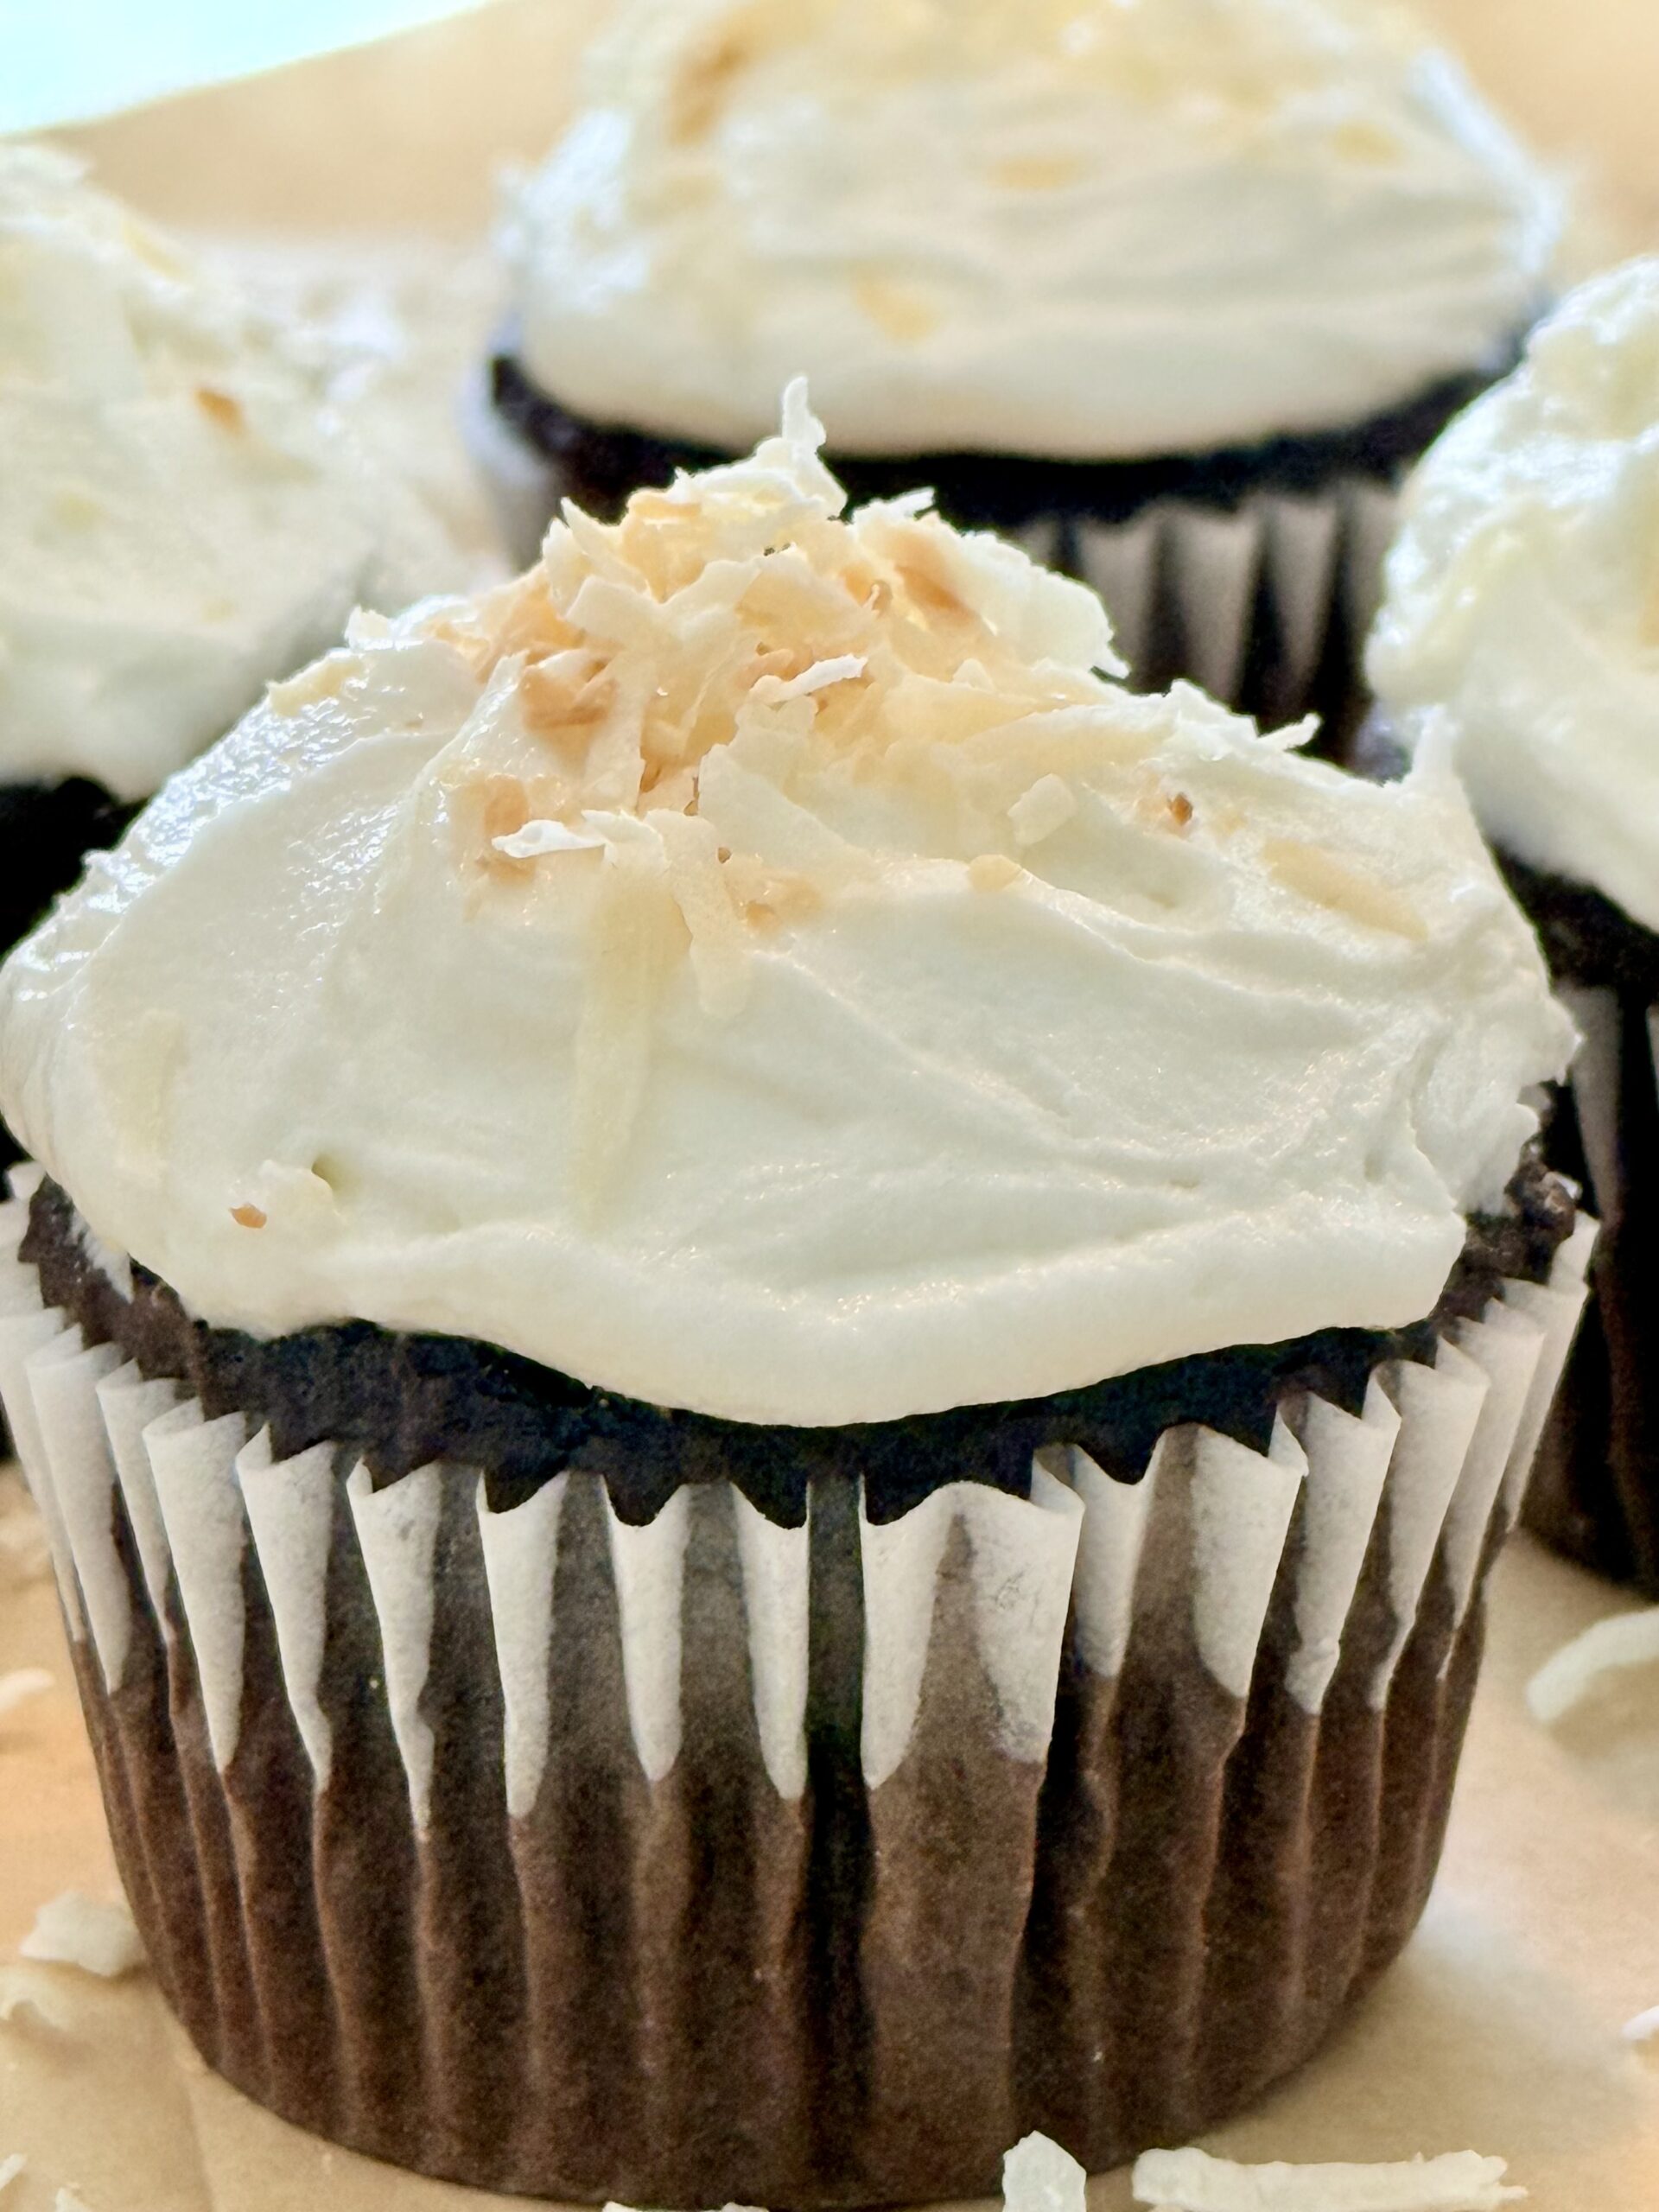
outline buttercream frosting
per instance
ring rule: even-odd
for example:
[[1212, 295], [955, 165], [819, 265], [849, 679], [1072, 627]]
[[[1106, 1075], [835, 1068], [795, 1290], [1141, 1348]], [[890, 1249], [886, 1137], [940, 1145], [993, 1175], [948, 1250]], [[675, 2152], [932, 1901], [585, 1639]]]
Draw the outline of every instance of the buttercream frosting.
[[1181, 686], [1161, 696], [1122, 687], [1099, 600], [992, 537], [957, 535], [915, 498], [844, 515], [799, 387], [754, 459], [637, 496], [615, 527], [568, 509], [534, 570], [495, 594], [354, 622], [346, 645], [283, 686], [164, 792], [0, 975], [0, 1104], [105, 1244], [141, 1259], [208, 1320], [270, 1334], [343, 1317], [487, 1338], [606, 1389], [738, 1420], [829, 1425], [1048, 1393], [1217, 1346], [1422, 1318], [1434, 1305], [1473, 1208], [1497, 1198], [1535, 1122], [1522, 1091], [1561, 1071], [1572, 1035], [1453, 778], [1431, 747], [1401, 785], [1360, 784]]
[[1659, 258], [1644, 258], [1597, 277], [1572, 295], [1534, 337], [1522, 368], [1455, 423], [1421, 465], [1407, 492], [1402, 533], [1388, 563], [1386, 601], [1368, 652], [1370, 679], [1408, 746], [1440, 720], [1454, 735], [1459, 767], [1489, 836], [1526, 863], [1596, 887], [1648, 928], [1659, 930]]
[[39, 146], [0, 146], [0, 783], [90, 776], [125, 802], [142, 797], [238, 719], [268, 678], [288, 674], [337, 640], [354, 603], [398, 607], [423, 591], [454, 588], [462, 574], [440, 523], [410, 486], [373, 456], [329, 402], [329, 359], [87, 184], [77, 162]]
[[636, 0], [593, 52], [582, 107], [545, 166], [512, 188], [503, 231], [525, 366], [545, 391], [586, 417], [742, 450], [770, 423], [781, 384], [804, 371], [842, 452], [896, 454], [967, 450], [1104, 459], [1204, 451], [1357, 423], [1489, 363], [1535, 313], [1560, 227], [1560, 200], [1448, 57], [1395, 8], [1360, 0]]

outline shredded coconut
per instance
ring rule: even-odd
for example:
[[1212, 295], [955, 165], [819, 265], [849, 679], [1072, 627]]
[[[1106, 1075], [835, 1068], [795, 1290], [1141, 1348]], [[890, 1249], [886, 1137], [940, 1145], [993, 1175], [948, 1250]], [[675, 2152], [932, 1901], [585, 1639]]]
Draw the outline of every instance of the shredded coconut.
[[13, 2153], [0, 2161], [0, 2192], [3, 2191], [26, 2171], [27, 2160], [22, 2153]]
[[47, 1670], [36, 1668], [18, 1669], [0, 1675], [0, 1718], [5, 1717], [28, 1700], [50, 1689], [54, 1678]]
[[71, 1890], [40, 1908], [34, 1927], [20, 1946], [22, 1957], [37, 1961], [73, 1966], [104, 1979], [117, 1979], [142, 1967], [145, 1955], [137, 1930], [125, 1903], [99, 1902]]
[[1028, 2134], [1005, 2154], [1001, 2173], [1005, 2212], [1086, 2212], [1086, 2173], [1083, 2166], [1058, 2144], [1039, 2133]]
[[81, 2198], [70, 2189], [61, 2187], [56, 2193], [54, 2202], [54, 2212], [91, 2212]]
[[1214, 2158], [1197, 2149], [1147, 2152], [1135, 2163], [1131, 2183], [1135, 2202], [1163, 2212], [1497, 2212], [1497, 2208], [1525, 2196], [1524, 2190], [1504, 2186], [1505, 2161], [1466, 2152], [1395, 2164], [1240, 2164]]
[[1607, 1675], [1659, 1662], [1659, 1606], [1599, 1621], [1557, 1651], [1533, 1677], [1527, 1688], [1527, 1702], [1534, 1718], [1545, 1726], [1554, 1726], [1579, 1706]]
[[957, 815], [986, 823], [987, 846], [1033, 784], [1046, 786], [1021, 822], [1025, 842], [1050, 832], [1076, 803], [1062, 780], [1027, 766], [1035, 719], [1096, 705], [1113, 695], [1099, 671], [1122, 674], [1099, 598], [988, 535], [958, 535], [914, 495], [843, 514], [846, 496], [818, 457], [823, 435], [798, 382], [785, 396], [782, 431], [747, 459], [634, 494], [620, 522], [607, 526], [567, 503], [535, 569], [469, 607], [443, 604], [429, 624], [485, 684], [493, 711], [516, 714], [528, 747], [524, 777], [452, 780], [449, 800], [486, 878], [524, 887], [538, 863], [576, 850], [645, 841], [656, 868], [632, 863], [631, 896], [601, 896], [594, 920], [593, 973], [608, 1000], [585, 1026], [581, 1085], [594, 1102], [576, 1153], [589, 1176], [601, 1176], [619, 1129], [664, 950], [662, 930], [643, 925], [633, 893], [654, 872], [710, 1011], [741, 1006], [753, 943], [779, 912], [770, 891], [780, 878], [798, 901], [856, 878], [861, 858], [781, 790], [779, 769], [853, 788], [872, 779], [958, 786]]

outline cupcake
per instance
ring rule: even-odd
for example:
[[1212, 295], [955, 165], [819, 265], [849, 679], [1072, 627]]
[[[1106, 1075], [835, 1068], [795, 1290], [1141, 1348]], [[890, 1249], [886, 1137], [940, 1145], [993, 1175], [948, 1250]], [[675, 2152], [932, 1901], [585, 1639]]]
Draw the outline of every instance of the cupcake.
[[212, 2065], [299, 2125], [431, 2174], [564, 2200], [857, 2205], [988, 2193], [1007, 2143], [1039, 2127], [1096, 2169], [1212, 2122], [1300, 2061], [1405, 1941], [1432, 1879], [1482, 1637], [1484, 1575], [1508, 1525], [1580, 1300], [1586, 1230], [1535, 1153], [1529, 1088], [1561, 1072], [1572, 1033], [1443, 761], [1387, 787], [1351, 779], [1202, 697], [1124, 690], [1099, 601], [995, 538], [959, 535], [913, 498], [844, 513], [799, 386], [754, 457], [634, 497], [613, 526], [570, 510], [532, 571], [491, 595], [370, 618], [170, 785], [0, 976], [0, 1096], [35, 1156], [5, 1215], [0, 1386], [49, 1525], [118, 1855], [162, 1986]]
[[1408, 751], [1450, 730], [1462, 779], [1511, 886], [1539, 931], [1553, 973], [1586, 1039], [1569, 1084], [1556, 1092], [1547, 1137], [1550, 1161], [1584, 1188], [1604, 1223], [1589, 1315], [1540, 1463], [1529, 1510], [1535, 1526], [1578, 1558], [1659, 1594], [1659, 1096], [1654, 1075], [1659, 1003], [1659, 259], [1644, 259], [1599, 276], [1573, 294], [1534, 337], [1521, 370], [1454, 425], [1424, 462], [1408, 493], [1402, 537], [1389, 560], [1387, 599], [1369, 654], [1387, 740]]
[[512, 308], [476, 416], [479, 445], [527, 560], [560, 495], [609, 516], [630, 489], [747, 449], [770, 423], [781, 384], [804, 370], [835, 433], [836, 472], [861, 498], [930, 484], [949, 519], [1001, 530], [1103, 593], [1141, 688], [1185, 676], [1260, 715], [1349, 715], [1397, 476], [1461, 404], [1510, 365], [1548, 288], [1560, 199], [1446, 57], [1391, 10], [1336, 0], [637, 0], [591, 55], [582, 107], [545, 167], [512, 189], [503, 233]]
[[329, 404], [325, 370], [296, 334], [274, 325], [86, 182], [77, 163], [37, 145], [0, 145], [0, 946], [12, 944], [78, 874], [85, 850], [111, 842], [136, 804], [243, 715], [270, 678], [289, 675], [336, 640], [356, 602], [399, 607], [423, 589], [454, 588], [459, 571], [442, 531], [411, 492], [369, 458]]

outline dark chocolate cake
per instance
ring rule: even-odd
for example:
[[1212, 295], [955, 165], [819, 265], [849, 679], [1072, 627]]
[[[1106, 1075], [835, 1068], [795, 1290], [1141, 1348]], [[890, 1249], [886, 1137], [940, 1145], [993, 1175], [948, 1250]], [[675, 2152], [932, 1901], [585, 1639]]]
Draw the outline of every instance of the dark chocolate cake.
[[[210, 2064], [288, 2120], [375, 2156], [475, 2184], [578, 2201], [850, 2206], [989, 2193], [1007, 2144], [1039, 2127], [1096, 2170], [1204, 2129], [1303, 2061], [1398, 1951], [1420, 1917], [1438, 1861], [1483, 1640], [1484, 1571], [1507, 1529], [1508, 1484], [1479, 1514], [1464, 1573], [1441, 1535], [1405, 1619], [1386, 1512], [1357, 1558], [1318, 1704], [1309, 1706], [1305, 1590], [1325, 1581], [1311, 1516], [1294, 1506], [1243, 1689], [1194, 1643], [1193, 1550], [1206, 1476], [1193, 1429], [1165, 1446], [1122, 1649], [1106, 1666], [1067, 1627], [1042, 1756], [1014, 1750], [978, 1626], [977, 1562], [958, 1523], [942, 1557], [910, 1745], [896, 1769], [870, 1764], [880, 1662], [853, 1453], [810, 1471], [802, 1786], [780, 1790], [757, 1737], [737, 1531], [715, 1484], [691, 1480], [686, 1499], [677, 1753], [666, 1773], [641, 1771], [619, 1535], [606, 1524], [662, 1490], [652, 1438], [681, 1481], [700, 1471], [669, 1415], [624, 1408], [645, 1475], [633, 1491], [602, 1401], [584, 1407], [601, 1476], [572, 1472], [562, 1497], [543, 1669], [547, 1733], [532, 1794], [513, 1796], [510, 1720], [474, 1470], [431, 1465], [386, 1487], [399, 1559], [431, 1552], [418, 1675], [397, 1616], [403, 1567], [365, 1573], [365, 1504], [331, 1473], [315, 1650], [295, 1613], [294, 1560], [234, 1515], [240, 1633], [233, 1706], [196, 1634], [207, 1556], [181, 1549], [156, 1611], [123, 1491], [113, 1491], [112, 1550], [131, 1594], [131, 1627], [113, 1683], [85, 1640], [75, 1658], [118, 1862], [162, 1988]], [[340, 1400], [309, 1401], [291, 1370], [337, 1332], [306, 1332], [238, 1368], [248, 1341], [191, 1325], [153, 1281], [127, 1303], [86, 1258], [66, 1199], [44, 1185], [28, 1236], [44, 1293], [151, 1368], [228, 1394], [232, 1374], [264, 1393], [227, 1439], [181, 1430], [223, 1458], [266, 1414], [307, 1435]], [[1560, 1190], [1529, 1160], [1502, 1215], [1476, 1228], [1438, 1314], [1455, 1330], [1510, 1269], [1537, 1279], [1571, 1218]], [[461, 1344], [437, 1382], [469, 1449], [529, 1482], [525, 1429], [569, 1414], [584, 1394], [552, 1376], [500, 1420], [502, 1354]], [[420, 1448], [391, 1410], [433, 1352], [369, 1331], [354, 1369], [390, 1464]], [[1182, 1363], [1161, 1417], [1259, 1416], [1265, 1376], [1227, 1361]], [[231, 1480], [227, 1499], [262, 1489], [286, 1529], [316, 1479], [292, 1461]], [[1281, 1363], [1281, 1408], [1316, 1461], [1321, 1446], [1291, 1374], [1333, 1353], [1325, 1339]], [[1366, 1340], [1370, 1361], [1430, 1352], [1428, 1326]], [[181, 1491], [158, 1474], [168, 1526], [207, 1491], [199, 1456]], [[896, 1426], [939, 1480], [941, 1433], [921, 1420]], [[747, 1478], [719, 1424], [697, 1424], [735, 1482]], [[1365, 1357], [1348, 1344], [1332, 1367], [1358, 1388]], [[499, 1540], [534, 1557], [532, 1529], [510, 1523]], [[805, 1433], [769, 1432], [788, 1465]]]
[[1530, 1147], [1498, 1212], [1477, 1217], [1435, 1310], [1418, 1325], [1394, 1331], [1334, 1330], [1278, 1345], [1228, 1348], [1043, 1400], [967, 1408], [892, 1422], [818, 1429], [762, 1427], [658, 1408], [590, 1387], [490, 1344], [434, 1335], [395, 1335], [366, 1322], [322, 1326], [267, 1341], [191, 1319], [168, 1287], [135, 1263], [130, 1300], [88, 1255], [69, 1200], [49, 1179], [36, 1191], [21, 1256], [39, 1268], [44, 1298], [79, 1323], [89, 1344], [113, 1343], [148, 1376], [180, 1380], [213, 1417], [235, 1409], [271, 1427], [274, 1452], [284, 1459], [327, 1440], [389, 1483], [442, 1456], [482, 1471], [495, 1510], [509, 1510], [568, 1467], [601, 1473], [621, 1518], [646, 1524], [684, 1482], [730, 1480], [772, 1521], [799, 1525], [813, 1482], [833, 1476], [861, 1479], [873, 1521], [896, 1520], [944, 1483], [971, 1479], [1024, 1496], [1035, 1451], [1076, 1444], [1119, 1480], [1138, 1480], [1160, 1433], [1192, 1421], [1264, 1451], [1281, 1404], [1308, 1391], [1357, 1413], [1373, 1370], [1387, 1359], [1423, 1359], [1453, 1320], [1476, 1318], [1504, 1279], [1543, 1282], [1574, 1218], [1571, 1194]]

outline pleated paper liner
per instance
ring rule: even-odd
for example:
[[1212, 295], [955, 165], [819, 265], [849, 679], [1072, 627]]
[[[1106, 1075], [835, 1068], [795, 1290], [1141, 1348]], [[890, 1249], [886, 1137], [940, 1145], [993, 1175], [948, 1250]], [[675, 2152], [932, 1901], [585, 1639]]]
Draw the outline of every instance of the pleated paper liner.
[[[1057, 513], [1001, 531], [1043, 565], [1083, 578], [1103, 595], [1136, 688], [1158, 690], [1185, 677], [1221, 701], [1277, 725], [1314, 711], [1324, 716], [1331, 748], [1365, 710], [1360, 657], [1380, 600], [1382, 563], [1395, 525], [1397, 499], [1392, 474], [1355, 471], [1330, 478], [1316, 490], [1292, 493], [1266, 485], [1227, 505], [1178, 495], [1151, 499], [1125, 522]], [[557, 467], [502, 420], [480, 376], [465, 398], [464, 420], [470, 451], [490, 487], [511, 558], [530, 565], [567, 486]]]
[[1554, 1411], [1546, 1430], [1527, 1507], [1529, 1525], [1568, 1554], [1659, 1599], [1659, 1009], [1630, 988], [1564, 985], [1560, 991], [1585, 1040], [1567, 1084], [1558, 1093], [1544, 1141], [1550, 1163], [1579, 1181], [1605, 1224], [1590, 1271], [1592, 1294]]
[[1166, 1432], [1139, 1484], [1116, 1482], [1076, 1450], [1039, 1454], [1028, 1499], [960, 1482], [877, 1526], [847, 1480], [820, 1484], [801, 1527], [776, 1526], [723, 1483], [683, 1487], [647, 1527], [620, 1522], [597, 1477], [565, 1472], [512, 1510], [492, 1511], [475, 1471], [437, 1463], [379, 1490], [323, 1445], [282, 1465], [239, 1414], [217, 1418], [42, 1307], [17, 1202], [0, 1210], [0, 1386], [48, 1528], [118, 1858], [160, 1983], [207, 2059], [251, 2096], [305, 2127], [411, 2168], [493, 2187], [596, 2202], [849, 2205], [988, 2194], [1007, 2145], [1038, 2127], [1097, 2169], [1210, 2125], [1301, 2061], [1406, 1940], [1433, 1878], [1481, 1646], [1484, 1578], [1510, 1526], [1578, 1315], [1592, 1226], [1574, 1231], [1546, 1286], [1508, 1281], [1477, 1320], [1452, 1325], [1430, 1362], [1379, 1364], [1357, 1415], [1306, 1396], [1285, 1405], [1265, 1454], [1192, 1426]]

